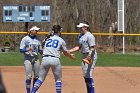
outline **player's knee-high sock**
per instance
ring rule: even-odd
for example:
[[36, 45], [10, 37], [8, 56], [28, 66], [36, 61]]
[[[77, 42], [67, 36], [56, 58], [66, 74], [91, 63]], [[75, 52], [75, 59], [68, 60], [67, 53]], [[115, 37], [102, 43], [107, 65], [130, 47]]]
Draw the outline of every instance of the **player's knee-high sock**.
[[85, 78], [85, 80], [87, 88], [88, 93], [95, 93], [94, 88], [94, 82], [93, 78]]
[[30, 92], [31, 80], [27, 79], [26, 82], [26, 87], [27, 93], [31, 93]]
[[56, 93], [61, 93], [62, 87], [62, 82], [60, 81], [56, 81]]
[[36, 92], [42, 84], [43, 82], [42, 81], [38, 79], [38, 81], [37, 79], [34, 85], [31, 93], [36, 93]]

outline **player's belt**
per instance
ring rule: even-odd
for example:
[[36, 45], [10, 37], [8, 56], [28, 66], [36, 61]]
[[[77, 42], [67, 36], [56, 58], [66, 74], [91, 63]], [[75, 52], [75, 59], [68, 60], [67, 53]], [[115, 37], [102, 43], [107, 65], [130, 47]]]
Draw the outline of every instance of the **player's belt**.
[[88, 54], [90, 52], [85, 52], [87, 53], [82, 53], [84, 54]]
[[51, 57], [60, 58], [52, 55], [43, 55], [42, 58], [45, 57]]

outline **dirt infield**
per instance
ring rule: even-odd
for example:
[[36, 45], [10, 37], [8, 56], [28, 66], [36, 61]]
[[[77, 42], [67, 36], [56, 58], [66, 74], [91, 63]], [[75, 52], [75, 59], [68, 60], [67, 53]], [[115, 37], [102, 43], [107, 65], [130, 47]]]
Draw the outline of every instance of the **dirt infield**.
[[[94, 72], [95, 88], [96, 93], [139, 93], [140, 91], [140, 68], [136, 67], [96, 67]], [[20, 67], [0, 67], [2, 72], [3, 78], [4, 83], [8, 92], [9, 93], [26, 93], [25, 88], [25, 76], [24, 67], [22, 66]], [[86, 90], [84, 81], [82, 75], [81, 67], [76, 66], [72, 67], [64, 66], [63, 69], [63, 90], [62, 88], [63, 93], [86, 93]], [[55, 93], [55, 85], [53, 75], [51, 71], [49, 71], [49, 73], [45, 81], [39, 90], [39, 93]]]

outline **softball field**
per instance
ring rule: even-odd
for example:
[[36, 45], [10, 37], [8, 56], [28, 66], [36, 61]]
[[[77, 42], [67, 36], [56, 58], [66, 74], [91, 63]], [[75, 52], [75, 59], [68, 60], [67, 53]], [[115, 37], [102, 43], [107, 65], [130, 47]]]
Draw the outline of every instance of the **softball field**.
[[[95, 67], [94, 73], [95, 87], [95, 92], [98, 93], [139, 93], [140, 89], [140, 68], [138, 67]], [[1, 69], [3, 77], [3, 81], [6, 87], [8, 93], [26, 93], [25, 86], [25, 74], [24, 67], [22, 66], [0, 66]], [[62, 70], [63, 74], [63, 85], [62, 92], [65, 93], [86, 93], [86, 90], [84, 80], [82, 76], [82, 71], [80, 66], [63, 66]], [[40, 93], [55, 93], [55, 84], [53, 75], [51, 71], [51, 69], [42, 86], [40, 87], [39, 92]]]

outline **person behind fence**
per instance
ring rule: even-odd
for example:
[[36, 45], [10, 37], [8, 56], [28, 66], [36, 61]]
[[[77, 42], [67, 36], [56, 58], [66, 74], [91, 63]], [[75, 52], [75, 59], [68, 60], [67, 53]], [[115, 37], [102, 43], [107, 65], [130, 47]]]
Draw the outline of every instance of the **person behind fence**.
[[92, 76], [95, 65], [97, 58], [96, 46], [95, 42], [95, 38], [90, 31], [88, 22], [84, 21], [85, 22], [82, 22], [78, 25], [76, 26], [78, 27], [80, 31], [80, 36], [79, 34], [78, 39], [79, 45], [78, 45], [73, 48], [69, 50], [67, 50], [71, 53], [76, 51], [81, 50], [81, 54], [83, 55], [82, 64], [81, 62], [82, 66], [83, 76], [84, 77], [87, 89], [87, 93], [95, 93], [94, 90], [94, 81]]
[[48, 36], [44, 42], [45, 42], [45, 44], [43, 50], [42, 62], [40, 67], [39, 76], [38, 80], [36, 81], [32, 90], [32, 93], [36, 93], [36, 92], [42, 84], [44, 82], [45, 78], [47, 75], [50, 68], [51, 68], [52, 72], [53, 72], [56, 85], [56, 93], [61, 93], [62, 87], [62, 69], [60, 61], [60, 51], [62, 51], [65, 56], [67, 56], [72, 59], [75, 59], [75, 56], [67, 52], [66, 44], [64, 40], [61, 37], [61, 35], [62, 29], [60, 25], [54, 25], [51, 32], [50, 36]]
[[20, 52], [23, 53], [24, 53], [24, 64], [26, 75], [26, 87], [27, 93], [30, 93], [31, 91], [31, 84], [32, 76], [32, 72], [34, 72], [33, 86], [36, 80], [37, 80], [39, 76], [39, 72], [40, 64], [38, 56], [39, 53], [42, 54], [42, 48], [41, 43], [38, 37], [37, 36], [37, 32], [41, 29], [36, 26], [31, 26], [29, 30], [28, 31], [28, 35], [22, 38], [24, 39], [21, 40], [20, 47]]

